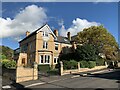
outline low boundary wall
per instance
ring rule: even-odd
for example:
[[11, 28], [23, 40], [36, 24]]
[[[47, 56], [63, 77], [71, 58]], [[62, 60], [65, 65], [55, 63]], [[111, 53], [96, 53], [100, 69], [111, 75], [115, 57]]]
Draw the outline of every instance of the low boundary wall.
[[16, 71], [17, 69], [16, 74], [16, 82], [19, 83], [17, 82], [22, 82], [32, 80], [37, 80], [38, 78], [38, 72], [37, 68], [25, 68], [21, 66], [22, 67], [17, 67]]
[[84, 72], [91, 71], [104, 69], [108, 67], [107, 65], [103, 66], [94, 66], [96, 67], [89, 69], [91, 68], [80, 68], [80, 64], [78, 62], [78, 69], [66, 70], [63, 69], [63, 64], [64, 63], [60, 62], [60, 75], [64, 75], [74, 73]]

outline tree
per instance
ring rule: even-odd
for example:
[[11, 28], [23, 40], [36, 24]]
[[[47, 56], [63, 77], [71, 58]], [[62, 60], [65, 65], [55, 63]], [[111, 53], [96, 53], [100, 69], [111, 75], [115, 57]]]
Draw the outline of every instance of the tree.
[[98, 52], [101, 53], [103, 53], [106, 57], [107, 60], [117, 60], [118, 58], [117, 53], [118, 55], [118, 45], [114, 37], [108, 32], [106, 28], [105, 29], [102, 25], [100, 26], [92, 26], [88, 28], [86, 28], [82, 31], [78, 33], [76, 39], [75, 37], [75, 41], [79, 44], [84, 44], [82, 45], [88, 44], [92, 45], [98, 48]]
[[93, 45], [87, 44], [81, 46], [79, 45], [78, 44], [76, 51], [77, 57], [79, 60], [92, 61], [96, 61], [97, 60], [99, 56], [98, 57], [98, 52], [97, 47], [96, 49]]
[[5, 59], [3, 58], [6, 57], [6, 59], [12, 60], [13, 58], [13, 50], [10, 48], [6, 46], [0, 46], [0, 52], [1, 50], [0, 54], [1, 58]]
[[0, 60], [6, 59], [6, 56], [1, 54], [0, 55]]

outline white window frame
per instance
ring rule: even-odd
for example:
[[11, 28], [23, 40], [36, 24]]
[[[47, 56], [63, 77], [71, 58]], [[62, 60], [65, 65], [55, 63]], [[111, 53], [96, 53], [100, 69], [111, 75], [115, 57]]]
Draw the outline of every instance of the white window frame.
[[[44, 64], [50, 64], [50, 55], [44, 55]], [[48, 58], [49, 57], [49, 59]], [[49, 62], [48, 61], [49, 60]], [[47, 56], [47, 57], [46, 56]], [[45, 58], [46, 57], [46, 58]], [[45, 60], [46, 59], [46, 60]]]
[[43, 47], [44, 49], [48, 49], [48, 42], [44, 41], [43, 41]]
[[57, 51], [59, 48], [56, 50], [56, 45], [58, 48], [59, 44], [55, 43], [55, 50]]
[[[57, 64], [58, 62], [58, 57], [54, 57], [54, 64]], [[56, 59], [56, 63], [55, 61]]]
[[[45, 64], [44, 63], [44, 55], [39, 55], [39, 64]], [[43, 56], [43, 63], [41, 61], [41, 56]]]
[[43, 36], [48, 37], [49, 36], [48, 32], [43, 31]]

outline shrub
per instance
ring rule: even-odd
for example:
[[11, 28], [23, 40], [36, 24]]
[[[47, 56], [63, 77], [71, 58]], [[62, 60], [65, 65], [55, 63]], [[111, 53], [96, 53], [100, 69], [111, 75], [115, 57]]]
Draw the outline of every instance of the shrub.
[[114, 66], [112, 62], [113, 61], [108, 61], [108, 68], [114, 68]]
[[6, 56], [2, 54], [0, 54], [0, 60], [6, 59]]
[[96, 66], [96, 62], [94, 61], [80, 61], [80, 67], [83, 68], [94, 68]]
[[44, 64], [46, 65], [38, 65], [38, 71], [46, 71], [50, 70], [50, 65], [48, 64]]
[[59, 63], [54, 66], [56, 67], [54, 68], [59, 69], [60, 65]]
[[16, 66], [16, 62], [13, 60], [4, 59], [3, 61], [2, 59], [2, 67], [5, 68], [15, 68]]
[[99, 59], [97, 59], [96, 62], [96, 66], [100, 66], [104, 65], [105, 60], [101, 58]]
[[94, 61], [88, 61], [88, 68], [94, 68], [96, 66], [96, 62]]
[[77, 61], [74, 60], [66, 61], [64, 59], [63, 64], [63, 68], [66, 69], [77, 69], [77, 64], [78, 66]]
[[88, 68], [88, 66], [89, 66], [87, 61], [80, 61], [80, 67], [83, 68]]

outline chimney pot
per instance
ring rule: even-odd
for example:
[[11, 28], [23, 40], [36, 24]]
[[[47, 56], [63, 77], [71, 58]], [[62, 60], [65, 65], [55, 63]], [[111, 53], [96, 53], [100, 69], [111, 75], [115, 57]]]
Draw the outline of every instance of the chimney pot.
[[26, 31], [26, 36], [27, 36], [31, 33], [29, 31]]
[[54, 30], [54, 34], [58, 37], [58, 30]]
[[71, 36], [69, 31], [67, 34], [68, 39], [71, 41]]

